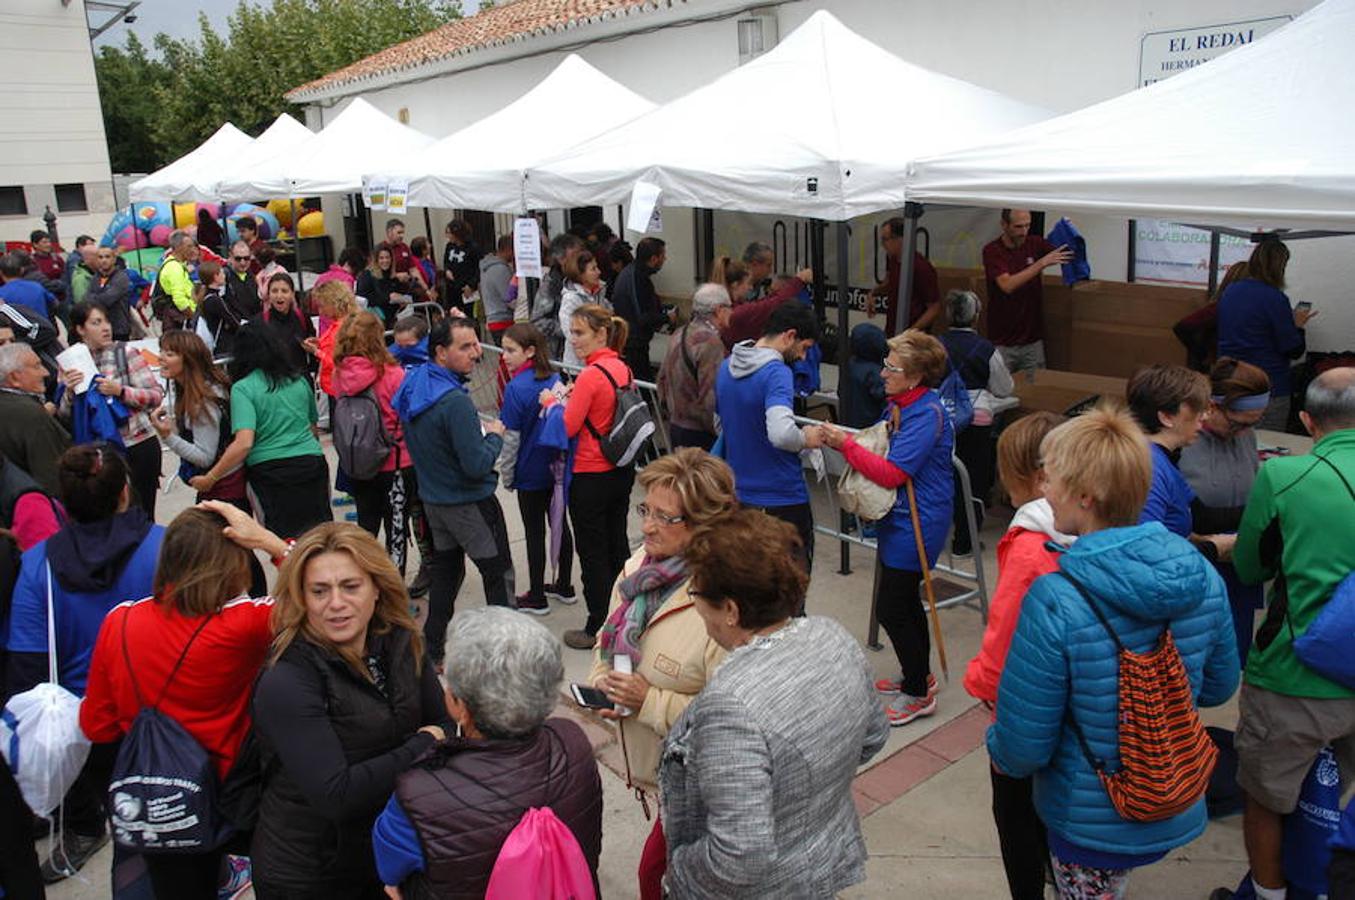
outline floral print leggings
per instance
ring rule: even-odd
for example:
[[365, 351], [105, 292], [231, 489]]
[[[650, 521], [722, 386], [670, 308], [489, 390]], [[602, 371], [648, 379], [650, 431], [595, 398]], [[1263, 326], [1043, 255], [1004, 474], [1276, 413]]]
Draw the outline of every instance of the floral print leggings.
[[1111, 869], [1097, 868], [1061, 861], [1051, 853], [1051, 860], [1056, 888], [1060, 900], [1123, 900], [1132, 869]]

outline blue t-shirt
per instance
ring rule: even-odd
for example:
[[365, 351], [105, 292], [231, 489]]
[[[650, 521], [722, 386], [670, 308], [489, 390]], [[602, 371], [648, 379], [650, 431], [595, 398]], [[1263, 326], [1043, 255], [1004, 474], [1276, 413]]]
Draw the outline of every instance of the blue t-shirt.
[[39, 283], [25, 279], [15, 279], [0, 286], [0, 299], [7, 303], [25, 306], [46, 316], [50, 316], [51, 307], [57, 302], [55, 296]]
[[1152, 478], [1148, 495], [1138, 523], [1161, 522], [1169, 531], [1182, 537], [1188, 537], [1192, 530], [1191, 504], [1196, 495], [1171, 459], [1167, 451], [1158, 444], [1150, 442], [1152, 461]]
[[[919, 520], [929, 565], [934, 565], [952, 521], [954, 484], [952, 459], [954, 440], [953, 427], [936, 391], [930, 390], [905, 407], [901, 407], [898, 426], [891, 438], [887, 460], [912, 478], [918, 505]], [[891, 568], [914, 572], [921, 571], [906, 488], [900, 487], [893, 510], [877, 525], [877, 544], [880, 561]], [[889, 417], [893, 404], [888, 403], [881, 418]]]
[[766, 411], [779, 405], [793, 410], [793, 379], [791, 369], [781, 361], [769, 362], [744, 378], [735, 378], [730, 371], [730, 360], [726, 359], [720, 365], [716, 384], [717, 412], [721, 421], [724, 455], [734, 472], [737, 498], [745, 505], [764, 507], [779, 507], [807, 503], [809, 499], [798, 453], [777, 448], [769, 441], [766, 425]]
[[1285, 293], [1260, 281], [1248, 278], [1234, 283], [1227, 288], [1218, 305], [1219, 355], [1232, 357], [1262, 368], [1271, 380], [1271, 396], [1289, 396], [1292, 391], [1290, 368], [1294, 353], [1305, 345], [1305, 337], [1295, 323], [1293, 310]]
[[559, 376], [553, 372], [544, 379], [539, 379], [531, 368], [514, 375], [505, 388], [499, 417], [507, 429], [520, 433], [520, 441], [512, 485], [519, 490], [540, 491], [554, 488], [554, 479], [549, 466], [560, 457], [561, 450], [539, 444], [543, 421], [539, 399], [540, 390], [552, 387], [560, 381]]
[[[151, 595], [156, 563], [165, 528], [155, 524], [128, 560], [114, 585], [107, 591], [97, 594], [65, 592], [59, 581], [53, 580], [53, 605], [56, 623], [55, 631], [60, 684], [75, 694], [83, 697], [93, 650], [99, 631], [108, 612], [123, 601], [139, 600]], [[20, 571], [14, 590], [6, 647], [14, 653], [48, 653], [47, 616], [47, 541], [35, 545], [23, 554]]]

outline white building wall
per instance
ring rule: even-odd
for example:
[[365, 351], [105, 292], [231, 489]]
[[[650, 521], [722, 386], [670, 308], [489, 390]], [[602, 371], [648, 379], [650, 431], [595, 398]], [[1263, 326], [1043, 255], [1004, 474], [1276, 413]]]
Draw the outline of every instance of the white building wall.
[[[1187, 4], [1158, 0], [1116, 3], [1106, 0], [1012, 0], [999, 4], [986, 0], [802, 0], [774, 5], [780, 36], [785, 36], [818, 9], [828, 9], [852, 29], [908, 61], [1062, 113], [1114, 97], [1139, 84], [1140, 43], [1146, 33], [1298, 14], [1316, 5], [1316, 0], [1195, 0]], [[575, 48], [591, 64], [655, 102], [666, 102], [738, 66], [737, 25], [731, 19], [660, 30]], [[548, 74], [565, 52], [554, 52], [366, 93], [365, 98], [393, 116], [406, 108], [409, 124], [439, 138], [509, 103]], [[1355, 237], [1293, 243], [1290, 295], [1314, 301], [1323, 312], [1309, 329], [1312, 349], [1340, 349], [1355, 345], [1355, 304], [1344, 303]], [[932, 232], [932, 260], [942, 265], [978, 266], [978, 249], [997, 232], [996, 212], [934, 212], [922, 220]], [[1128, 223], [1122, 219], [1079, 215], [1075, 222], [1086, 237], [1095, 277], [1121, 281], [1127, 274]], [[690, 291], [693, 280], [692, 216], [687, 210], [665, 210], [663, 237], [670, 242], [668, 264], [657, 280], [661, 291], [678, 294]], [[758, 98], [742, 96], [711, 112], [712, 140], [759, 139]], [[737, 253], [747, 238], [769, 239], [775, 218], [723, 215], [717, 216], [717, 253]], [[871, 227], [889, 216], [882, 214], [854, 224], [852, 243], [853, 287], [868, 287], [874, 252]], [[908, 97], [891, 97], [887, 85], [880, 86], [880, 117], [907, 116]], [[439, 237], [450, 212], [434, 210], [434, 231]], [[530, 122], [505, 139], [532, 140]], [[580, 117], [588, 116], [587, 98], [561, 98], [562, 103], [578, 102]], [[422, 212], [413, 210], [410, 233], [422, 233]], [[329, 216], [330, 230], [337, 233], [337, 217]], [[586, 31], [571, 33], [570, 41], [579, 41]], [[615, 210], [607, 210], [607, 222], [615, 223]], [[1050, 224], [1060, 211], [1047, 210]]]
[[[4, 60], [6, 127], [0, 130], [0, 186], [23, 186], [28, 210], [26, 215], [0, 215], [0, 241], [26, 241], [31, 230], [44, 227], [42, 216], [47, 205], [58, 215], [58, 232], [64, 244], [71, 247], [77, 234], [102, 235], [115, 209], [111, 172], [83, 0], [5, 0], [0, 5], [0, 59]], [[54, 184], [84, 184], [87, 212], [59, 211]]]

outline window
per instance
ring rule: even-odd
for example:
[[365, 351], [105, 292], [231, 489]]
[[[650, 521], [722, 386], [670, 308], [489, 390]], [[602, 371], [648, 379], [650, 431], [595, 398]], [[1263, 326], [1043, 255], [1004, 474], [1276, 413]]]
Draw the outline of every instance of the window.
[[58, 211], [63, 212], [88, 211], [84, 184], [80, 183], [54, 185]]
[[27, 215], [28, 211], [23, 186], [0, 186], [0, 215]]

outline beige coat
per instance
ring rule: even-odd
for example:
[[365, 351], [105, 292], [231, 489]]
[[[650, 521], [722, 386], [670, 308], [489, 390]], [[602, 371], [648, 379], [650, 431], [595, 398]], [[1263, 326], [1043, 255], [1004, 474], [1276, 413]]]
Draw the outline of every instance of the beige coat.
[[[619, 722], [629, 761], [631, 780], [636, 786], [652, 792], [656, 790], [656, 775], [664, 738], [673, 724], [701, 690], [727, 652], [707, 636], [704, 624], [688, 592], [688, 582], [684, 581], [653, 614], [640, 642], [641, 657], [635, 671], [649, 682], [650, 690], [638, 713]], [[594, 661], [588, 679], [594, 685], [611, 667], [601, 661], [600, 650], [595, 650]], [[617, 583], [638, 569], [645, 555], [641, 548], [626, 563]], [[608, 616], [622, 603], [618, 589], [614, 585]]]

